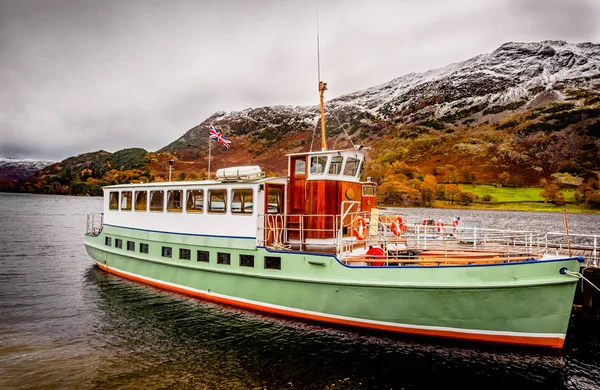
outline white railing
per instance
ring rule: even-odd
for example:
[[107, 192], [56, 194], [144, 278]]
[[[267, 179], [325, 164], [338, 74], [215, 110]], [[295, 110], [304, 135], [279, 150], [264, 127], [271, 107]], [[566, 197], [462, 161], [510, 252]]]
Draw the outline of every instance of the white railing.
[[[481, 261], [513, 261], [557, 255], [569, 255], [569, 247], [573, 256], [584, 256], [587, 266], [599, 266], [600, 246], [600, 235], [571, 234], [525, 230], [505, 230], [484, 228], [479, 226], [468, 227], [460, 224], [456, 227], [451, 224], [435, 225], [416, 223], [404, 223], [400, 235], [397, 228], [392, 230], [392, 225], [399, 215], [380, 211], [376, 214], [358, 211], [358, 202], [346, 202], [340, 215], [265, 215], [264, 228], [259, 229], [259, 240], [258, 244], [273, 248], [331, 253], [337, 253], [342, 260], [351, 258], [368, 260], [367, 249], [370, 245], [379, 246], [385, 251], [385, 264], [409, 264], [417, 261], [417, 253], [435, 253], [436, 263], [441, 263], [447, 258], [448, 263], [459, 262], [459, 257], [464, 259], [477, 258]], [[363, 218], [366, 222], [365, 236], [363, 240], [357, 239], [353, 233], [357, 220]], [[403, 221], [407, 220], [401, 215]]]

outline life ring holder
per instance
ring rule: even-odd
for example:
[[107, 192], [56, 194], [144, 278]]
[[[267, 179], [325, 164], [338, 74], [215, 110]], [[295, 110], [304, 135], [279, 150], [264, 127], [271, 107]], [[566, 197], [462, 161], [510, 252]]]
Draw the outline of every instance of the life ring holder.
[[366, 222], [364, 218], [361, 216], [357, 216], [354, 220], [352, 225], [353, 229], [353, 234], [357, 239], [361, 241], [365, 239], [367, 230], [366, 226]]
[[403, 233], [406, 232], [406, 225], [403, 220], [401, 216], [397, 215], [398, 216], [392, 217], [391, 228], [392, 232], [395, 236], [399, 236]]

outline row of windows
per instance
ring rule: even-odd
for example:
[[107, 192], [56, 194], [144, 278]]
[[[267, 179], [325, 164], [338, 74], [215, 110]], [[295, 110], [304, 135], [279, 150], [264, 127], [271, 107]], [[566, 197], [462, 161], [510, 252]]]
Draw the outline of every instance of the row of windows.
[[[359, 178], [363, 168], [360, 159], [355, 157], [347, 157], [344, 163], [344, 156], [317, 155], [310, 157], [310, 171], [311, 175], [318, 174], [338, 175], [342, 174], [348, 176], [353, 176]], [[304, 175], [306, 174], [306, 159], [295, 159], [294, 172], [295, 174]]]
[[[264, 268], [281, 270], [281, 258], [272, 256], [264, 256]], [[239, 265], [246, 267], [254, 267], [254, 255], [239, 254]], [[231, 265], [231, 253], [219, 252], [217, 254], [217, 264]], [[207, 251], [197, 250], [195, 260], [199, 262], [210, 262], [210, 252]], [[179, 248], [179, 259], [184, 260], [192, 260], [192, 250], [185, 248]], [[161, 251], [161, 256], [167, 258], [172, 258], [173, 256], [172, 247], [162, 246]], [[139, 243], [139, 252], [147, 254], [148, 253], [149, 245], [145, 243]], [[126, 246], [128, 251], [135, 251], [136, 247], [135, 242], [127, 240]], [[116, 238], [114, 247], [122, 249], [123, 247], [123, 240]], [[105, 246], [112, 246], [112, 237], [105, 237]]]
[[[185, 191], [181, 190], [121, 191], [110, 191], [109, 196], [109, 210], [144, 211], [163, 212], [165, 208], [169, 212], [180, 212], [203, 213], [205, 208], [205, 190], [199, 189]], [[206, 204], [209, 213], [226, 213], [228, 206], [232, 213], [245, 214], [252, 214], [254, 207], [254, 197], [252, 188], [231, 189], [231, 198], [228, 205], [227, 200], [228, 194], [226, 189], [208, 189]]]

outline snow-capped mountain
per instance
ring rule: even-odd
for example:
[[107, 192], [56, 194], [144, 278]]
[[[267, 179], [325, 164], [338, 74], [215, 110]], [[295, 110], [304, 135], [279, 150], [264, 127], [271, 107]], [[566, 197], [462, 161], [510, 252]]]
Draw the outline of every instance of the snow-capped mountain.
[[467, 60], [423, 73], [412, 73], [393, 80], [387, 83], [334, 99], [330, 103], [334, 105], [353, 105], [367, 110], [373, 114], [385, 117], [392, 116], [400, 110], [408, 109], [412, 111], [425, 110], [440, 116], [447, 114], [452, 110], [482, 103], [502, 105], [522, 99], [529, 99], [545, 91], [556, 91], [555, 99], [560, 100], [563, 96], [560, 91], [569, 88], [600, 88], [600, 44], [584, 43], [575, 44], [562, 41], [543, 41], [538, 43], [507, 43], [490, 53], [480, 55]]
[[[412, 73], [373, 87], [326, 101], [327, 128], [339, 128], [341, 123], [346, 123], [345, 129], [351, 134], [367, 126], [372, 126], [373, 120], [395, 121], [407, 124], [413, 123], [426, 124], [440, 119], [444, 125], [476, 124], [485, 121], [491, 115], [520, 108], [529, 108], [568, 99], [567, 92], [581, 90], [600, 91], [600, 44], [588, 43], [569, 43], [562, 41], [544, 41], [535, 43], [507, 43], [490, 53], [483, 54], [464, 61], [422, 73]], [[225, 128], [230, 136], [254, 134], [257, 140], [274, 137], [265, 133], [292, 134], [301, 131], [312, 131], [319, 121], [319, 106], [302, 107], [280, 106], [257, 108], [231, 112], [217, 112], [198, 126], [191, 129], [179, 139], [160, 150], [173, 152], [190, 147], [201, 147], [205, 144], [205, 129], [210, 121]]]
[[55, 163], [55, 161], [49, 160], [18, 159], [17, 159], [0, 157], [0, 179], [14, 180], [27, 177], [44, 168]]

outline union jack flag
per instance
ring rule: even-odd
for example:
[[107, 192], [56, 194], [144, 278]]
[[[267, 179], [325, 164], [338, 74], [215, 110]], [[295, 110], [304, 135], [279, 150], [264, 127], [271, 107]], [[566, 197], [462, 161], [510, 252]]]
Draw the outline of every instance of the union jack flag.
[[210, 125], [210, 137], [211, 141], [212, 139], [216, 140], [220, 143], [225, 146], [226, 149], [229, 149], [231, 142], [225, 138], [221, 132], [212, 125]]

